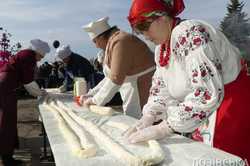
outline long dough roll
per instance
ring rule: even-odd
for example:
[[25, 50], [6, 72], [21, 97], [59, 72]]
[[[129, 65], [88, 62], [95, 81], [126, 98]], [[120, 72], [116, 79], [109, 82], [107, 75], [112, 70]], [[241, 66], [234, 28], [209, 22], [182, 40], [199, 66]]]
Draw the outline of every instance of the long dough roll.
[[99, 141], [103, 143], [103, 144], [110, 153], [122, 161], [127, 165], [132, 166], [140, 166], [145, 165], [144, 161], [127, 151], [121, 146], [117, 143], [112, 140], [108, 135], [101, 130], [95, 125], [91, 122], [86, 120], [83, 118], [81, 118], [75, 114], [74, 113], [72, 110], [61, 102], [59, 101], [57, 101], [58, 105], [68, 111], [67, 112], [67, 113], [80, 124], [90, 133], [96, 138], [99, 138]]

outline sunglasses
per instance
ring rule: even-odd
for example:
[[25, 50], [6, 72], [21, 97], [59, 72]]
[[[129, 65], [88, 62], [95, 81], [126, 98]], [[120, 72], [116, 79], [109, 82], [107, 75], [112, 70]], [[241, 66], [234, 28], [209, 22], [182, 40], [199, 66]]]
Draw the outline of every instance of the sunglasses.
[[135, 28], [133, 28], [136, 33], [138, 34], [142, 34], [144, 32], [148, 31], [150, 27], [150, 25], [151, 25], [153, 21], [146, 21], [138, 23], [133, 27]]

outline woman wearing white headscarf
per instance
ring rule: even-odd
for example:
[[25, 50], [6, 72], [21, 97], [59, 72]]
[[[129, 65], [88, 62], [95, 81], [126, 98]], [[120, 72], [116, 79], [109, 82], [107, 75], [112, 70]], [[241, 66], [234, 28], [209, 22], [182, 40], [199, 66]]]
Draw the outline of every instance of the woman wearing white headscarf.
[[10, 61], [6, 64], [0, 68], [0, 130], [0, 154], [2, 161], [5, 166], [14, 166], [20, 164], [20, 161], [13, 159], [14, 148], [16, 148], [18, 144], [17, 137], [18, 139], [17, 130], [17, 104], [16, 89], [21, 86], [24, 85], [26, 89], [30, 92], [35, 96], [45, 95], [47, 92], [40, 90], [35, 82], [31, 82], [34, 80], [34, 73], [36, 65], [36, 62], [41, 60], [50, 49], [47, 43], [38, 39], [30, 40], [30, 48], [19, 51], [15, 56], [11, 57]]

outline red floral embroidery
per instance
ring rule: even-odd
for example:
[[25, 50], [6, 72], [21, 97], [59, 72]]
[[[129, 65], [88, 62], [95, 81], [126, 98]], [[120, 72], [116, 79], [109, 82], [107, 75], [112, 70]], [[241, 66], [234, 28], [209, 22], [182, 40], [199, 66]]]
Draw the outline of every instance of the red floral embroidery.
[[193, 74], [192, 75], [193, 79], [192, 80], [193, 83], [197, 83], [198, 81], [197, 82], [196, 77], [198, 77], [198, 71], [196, 69], [192, 71]]
[[156, 96], [160, 91], [158, 88], [152, 88], [150, 91], [150, 95]]
[[194, 95], [195, 96], [197, 101], [203, 104], [207, 104], [207, 101], [210, 100], [211, 100], [212, 96], [211, 92], [208, 90], [204, 88], [199, 88], [195, 90]]
[[196, 77], [198, 76], [198, 71], [196, 70], [194, 72], [193, 70], [193, 75], [191, 76]]
[[183, 111], [179, 112], [179, 115], [182, 120], [186, 120], [195, 119], [201, 121], [207, 117], [210, 112], [210, 110], [203, 110], [195, 109], [197, 108], [190, 106], [186, 106], [185, 104], [181, 104], [177, 106], [182, 106]]
[[196, 118], [200, 116], [199, 115], [198, 113], [194, 113], [192, 116], [192, 118]]
[[209, 91], [206, 90], [204, 93], [204, 96], [205, 100], [210, 100], [211, 99], [211, 95]]
[[193, 39], [193, 44], [197, 46], [199, 46], [203, 43], [202, 42], [201, 38], [197, 38]]
[[198, 69], [194, 68], [192, 71], [192, 83], [198, 83], [199, 80], [200, 82], [199, 76], [200, 74], [201, 79], [206, 82], [210, 79], [212, 78], [210, 77], [214, 77], [213, 71], [211, 69], [205, 62], [204, 63], [199, 65]]
[[194, 113], [192, 117], [193, 118], [197, 118], [201, 120], [204, 120], [202, 119], [206, 118], [206, 113], [203, 111], [195, 113]]
[[193, 108], [188, 106], [185, 106], [185, 111], [190, 112], [194, 109]]
[[155, 77], [152, 79], [153, 85], [150, 89], [150, 96], [157, 96], [158, 94], [159, 93], [160, 93], [161, 88], [164, 88], [165, 86], [164, 81], [159, 77]]
[[206, 70], [202, 70], [201, 72], [201, 76], [204, 77], [207, 75], [207, 71]]
[[194, 133], [192, 135], [192, 139], [200, 142], [203, 142], [203, 138], [201, 134], [199, 129], [196, 129]]
[[177, 43], [176, 46], [178, 49], [180, 47], [179, 43]]
[[196, 96], [196, 97], [200, 95], [201, 91], [200, 89], [197, 89], [194, 95]]
[[199, 27], [199, 31], [203, 33], [204, 31], [205, 33], [205, 28], [203, 27]]
[[215, 65], [218, 71], [222, 73], [222, 68], [221, 61], [217, 58], [213, 60], [213, 62]]
[[180, 43], [181, 45], [185, 45], [184, 44], [187, 40], [186, 41], [186, 37], [182, 37]]
[[194, 79], [191, 81], [194, 83], [198, 83], [198, 81]]
[[166, 107], [166, 101], [165, 101], [162, 99], [155, 99], [154, 102], [159, 104], [164, 107]]
[[176, 55], [181, 56], [186, 56], [189, 54], [190, 50], [194, 50], [202, 45], [204, 45], [208, 43], [211, 39], [209, 34], [206, 30], [202, 25], [194, 25], [196, 26], [192, 26], [190, 29], [186, 30], [186, 34], [178, 37], [178, 40], [175, 45], [173, 49], [173, 51]]
[[210, 67], [205, 63], [204, 64], [206, 68], [206, 69], [210, 75], [211, 76], [213, 77], [214, 76]]
[[206, 113], [203, 111], [201, 111], [199, 115], [199, 117], [202, 121], [202, 119], [206, 118]]

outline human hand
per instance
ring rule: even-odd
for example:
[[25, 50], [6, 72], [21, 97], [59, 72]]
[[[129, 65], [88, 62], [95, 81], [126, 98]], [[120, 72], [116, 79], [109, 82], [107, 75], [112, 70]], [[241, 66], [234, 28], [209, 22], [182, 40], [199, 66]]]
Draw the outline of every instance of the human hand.
[[86, 99], [83, 103], [83, 104], [85, 107], [89, 107], [91, 105], [97, 105], [93, 102], [92, 97], [90, 97]]
[[152, 125], [155, 121], [155, 117], [154, 116], [150, 114], [145, 114], [147, 115], [143, 115], [136, 125], [137, 130], [140, 130], [147, 127]]
[[130, 135], [136, 132], [137, 132], [137, 130], [136, 125], [132, 125], [134, 126], [128, 128], [123, 134], [122, 132], [122, 136], [126, 139], [128, 139]]
[[123, 133], [123, 136], [127, 138], [133, 133], [137, 131], [152, 125], [154, 123], [155, 119], [156, 118], [152, 115], [148, 114], [144, 115], [143, 115], [139, 121], [133, 126], [131, 127]]
[[67, 85], [63, 85], [58, 88], [59, 93], [63, 93], [67, 91], [66, 86]]
[[82, 106], [86, 100], [91, 97], [92, 97], [92, 95], [84, 94], [86, 95], [81, 95], [79, 99], [79, 102]]
[[44, 102], [50, 100], [48, 99], [53, 99], [54, 97], [54, 95], [52, 93], [48, 92], [44, 89], [41, 89], [41, 94], [43, 94], [38, 96], [38, 101], [40, 102]]
[[169, 126], [165, 120], [163, 121], [157, 125], [150, 126], [138, 131], [133, 133], [127, 138], [129, 143], [135, 143], [139, 142], [146, 141], [153, 139], [161, 139], [169, 135], [173, 134], [173, 131]]
[[48, 94], [48, 93], [45, 89], [41, 89], [41, 96], [47, 96]]

